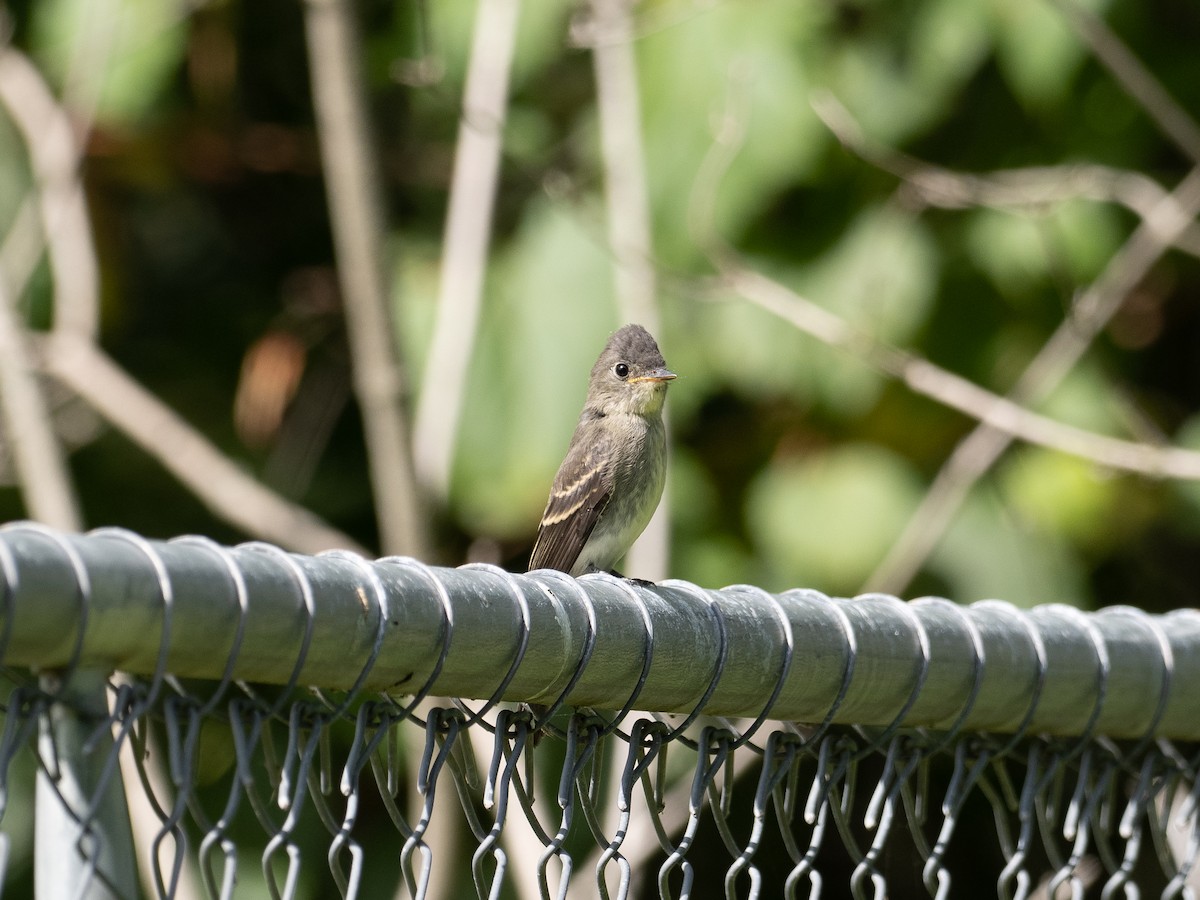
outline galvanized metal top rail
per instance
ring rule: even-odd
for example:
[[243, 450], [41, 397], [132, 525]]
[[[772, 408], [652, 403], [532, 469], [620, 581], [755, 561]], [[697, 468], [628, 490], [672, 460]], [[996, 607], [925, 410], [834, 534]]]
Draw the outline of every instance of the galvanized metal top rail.
[[226, 549], [200, 537], [155, 542], [118, 529], [70, 536], [24, 523], [0, 528], [0, 663], [35, 669], [117, 669], [162, 679], [167, 675], [421, 696], [428, 694], [616, 709], [769, 718], [804, 722], [1129, 738], [1200, 739], [1200, 612], [1188, 609], [1157, 617], [1124, 606], [1090, 614], [1056, 603], [1025, 611], [995, 600], [966, 607], [930, 597], [906, 603], [882, 594], [837, 600], [808, 589], [774, 595], [747, 585], [709, 591], [679, 580], [649, 586], [600, 575], [575, 580], [552, 571], [517, 576], [492, 567], [435, 568], [407, 558], [370, 561], [342, 552], [303, 557], [260, 543]]

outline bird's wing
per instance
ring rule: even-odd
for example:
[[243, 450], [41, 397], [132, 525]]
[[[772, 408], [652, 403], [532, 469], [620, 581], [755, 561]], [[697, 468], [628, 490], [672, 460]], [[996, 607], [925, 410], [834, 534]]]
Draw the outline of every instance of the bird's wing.
[[545, 568], [570, 572], [611, 497], [613, 480], [610, 466], [605, 462], [610, 458], [606, 440], [576, 440], [557, 473], [532, 552], [529, 570]]

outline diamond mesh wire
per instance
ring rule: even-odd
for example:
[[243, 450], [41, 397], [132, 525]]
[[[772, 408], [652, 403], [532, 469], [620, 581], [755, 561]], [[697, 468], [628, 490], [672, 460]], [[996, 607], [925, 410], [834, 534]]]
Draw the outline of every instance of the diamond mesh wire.
[[[53, 890], [68, 896], [271, 897], [714, 897], [1191, 896], [1200, 835], [1197, 818], [1196, 614], [1155, 617], [1127, 608], [1092, 615], [1057, 606], [1026, 613], [995, 601], [962, 608], [943, 600], [831, 599], [809, 592], [775, 596], [750, 587], [713, 593], [678, 582], [647, 589], [610, 579], [510, 576], [490, 568], [434, 569], [407, 560], [371, 563], [343, 554], [300, 558], [259, 544], [229, 550], [195, 538], [163, 544], [113, 530], [79, 537], [23, 525], [0, 533], [3, 612], [0, 647], [9, 666], [0, 745], [0, 883], [9, 897]], [[623, 612], [637, 626], [626, 635], [608, 627]], [[807, 710], [800, 724], [779, 710]], [[547, 621], [566, 623], [547, 640]]]

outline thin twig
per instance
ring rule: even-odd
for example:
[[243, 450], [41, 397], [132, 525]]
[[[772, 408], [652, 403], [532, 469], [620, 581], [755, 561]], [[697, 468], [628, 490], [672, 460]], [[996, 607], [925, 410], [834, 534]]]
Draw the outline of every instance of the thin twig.
[[423, 485], [443, 498], [448, 494], [458, 432], [465, 399], [467, 378], [476, 340], [503, 141], [511, 66], [516, 38], [519, 0], [481, 0], [477, 8], [444, 235], [437, 313], [415, 418], [414, 456]]
[[420, 497], [413, 470], [404, 405], [404, 379], [390, 316], [378, 171], [370, 149], [369, 133], [357, 61], [361, 56], [351, 5], [343, 0], [307, 0], [305, 11], [314, 102], [348, 334], [353, 356], [353, 383], [363, 419], [381, 545], [384, 552], [424, 556], [425, 542]]
[[[1127, 296], [1200, 211], [1200, 166], [1192, 170], [1171, 195], [1143, 220], [1123, 246], [1113, 256], [1102, 275], [1074, 302], [1070, 313], [1031, 362], [1008, 397], [1019, 406], [1039, 402], [1057, 386], [1076, 363]], [[992, 465], [1012, 440], [1011, 435], [985, 420], [960, 443], [939, 472], [915, 514], [885, 559], [867, 581], [867, 589], [898, 593], [910, 582], [935, 546], [972, 487]]]
[[[1200, 473], [1200, 454], [1182, 449], [1121, 440], [1083, 430], [1037, 414], [1025, 406], [1047, 395], [1061, 380], [1155, 260], [1189, 228], [1200, 204], [1200, 170], [1194, 171], [1174, 192], [1162, 195], [1147, 212], [1140, 226], [1112, 259], [1104, 274], [1077, 300], [1071, 314], [1035, 360], [1011, 396], [1004, 398], [933, 364], [854, 329], [846, 320], [742, 264], [713, 228], [711, 199], [744, 138], [744, 108], [731, 88], [725, 113], [714, 135], [714, 144], [693, 192], [690, 220], [697, 242], [704, 246], [729, 288], [829, 345], [843, 349], [882, 372], [900, 379], [913, 390], [981, 422], [952, 455], [892, 553], [869, 582], [872, 589], [896, 592], [905, 585], [932, 549], [969, 488], [1014, 438], [1065, 452], [1114, 469], [1156, 477], [1196, 478]], [[838, 121], [835, 127], [844, 136], [858, 128], [832, 99], [820, 102], [824, 117]], [[984, 182], [938, 174], [939, 190], [975, 189]], [[904, 159], [903, 174], [927, 168]], [[861, 138], [854, 137], [855, 145], [867, 146]], [[872, 154], [881, 160], [886, 156], [873, 149]]]
[[286, 501], [247, 474], [166, 405], [130, 377], [105, 354], [88, 341], [67, 334], [48, 337], [40, 347], [43, 367], [91, 405], [97, 412], [165, 467], [217, 516], [256, 537], [308, 554], [335, 547], [365, 552], [352, 538], [326, 524], [306, 509]]
[[[652, 258], [651, 219], [642, 136], [636, 65], [632, 43], [633, 26], [630, 0], [593, 0], [590, 6], [594, 31], [599, 37], [591, 46], [596, 87], [608, 225], [608, 243], [613, 257], [616, 302], [621, 322], [638, 322], [658, 336], [660, 320], [656, 304], [656, 281]], [[668, 575], [669, 497], [667, 493], [644, 533], [627, 554], [626, 569], [649, 581], [660, 581]]]
[[[827, 91], [814, 93], [812, 104], [814, 111], [844, 147], [865, 161], [901, 179], [903, 195], [918, 200], [921, 204], [949, 209], [965, 209], [981, 206], [1005, 209], [1043, 209], [1068, 201], [1080, 199], [1118, 203], [1142, 218], [1148, 217], [1157, 204], [1170, 199], [1170, 193], [1144, 173], [1085, 163], [1003, 170], [982, 174], [959, 172], [915, 158], [870, 139], [836, 97]], [[1194, 256], [1200, 256], [1200, 226], [1190, 222], [1174, 243], [1177, 248]]]
[[1074, 0], [1049, 0], [1133, 100], [1139, 105], [1166, 136], [1194, 163], [1200, 163], [1200, 126], [1188, 112], [1174, 100], [1153, 75], [1108, 26], [1104, 20]]
[[1200, 452], [1119, 439], [1092, 432], [1046, 417], [917, 356], [887, 344], [853, 328], [848, 322], [808, 299], [773, 280], [727, 258], [721, 260], [723, 283], [736, 293], [830, 346], [846, 350], [864, 363], [903, 382], [910, 389], [994, 429], [1008, 437], [1063, 452], [1108, 468], [1157, 478], [1200, 479]]

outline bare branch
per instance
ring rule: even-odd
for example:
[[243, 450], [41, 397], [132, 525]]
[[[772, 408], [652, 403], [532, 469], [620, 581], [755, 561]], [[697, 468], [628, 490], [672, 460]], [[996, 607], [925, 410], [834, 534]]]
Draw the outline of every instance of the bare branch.
[[386, 268], [382, 244], [384, 231], [378, 168], [371, 156], [365, 106], [356, 61], [360, 55], [351, 5], [344, 0], [308, 0], [305, 8], [314, 101], [349, 340], [352, 348], [354, 385], [363, 419], [381, 542], [385, 552], [422, 556], [425, 542], [420, 499], [411, 461], [408, 428], [404, 415], [404, 380], [389, 312]]
[[81, 181], [78, 174], [79, 147], [70, 119], [56, 100], [38, 70], [26, 56], [8, 45], [0, 49], [0, 101], [21, 133], [30, 154], [30, 162], [38, 189], [35, 201], [32, 194], [20, 208], [13, 230], [5, 241], [2, 252], [3, 266], [10, 274], [9, 290], [21, 293], [39, 258], [43, 244], [33, 233], [29, 205], [36, 202], [40, 214], [55, 291], [54, 327], [93, 338], [98, 330], [98, 269]]
[[329, 526], [306, 509], [286, 501], [256, 481], [169, 408], [129, 376], [91, 342], [64, 333], [47, 338], [41, 345], [43, 367], [90, 404], [95, 410], [160, 463], [199, 498], [215, 515], [254, 536], [309, 554], [336, 547], [366, 553], [352, 538]]
[[622, 322], [639, 322], [654, 334], [658, 325], [658, 313], [655, 302], [655, 272], [651, 261], [652, 249], [649, 200], [646, 179], [636, 67], [632, 45], [631, 0], [593, 0], [590, 7], [596, 32], [603, 37], [593, 45], [592, 56], [596, 85], [608, 226], [609, 245], [613, 256], [617, 305]]
[[[656, 304], [656, 281], [652, 258], [651, 218], [646, 176], [636, 64], [632, 44], [632, 0], [594, 0], [591, 4], [592, 28], [598, 37], [591, 46], [596, 85], [608, 226], [608, 242], [614, 261], [614, 286], [619, 317], [622, 322], [638, 322], [657, 335], [660, 321]], [[669, 495], [665, 492], [662, 502], [644, 533], [627, 554], [627, 569], [648, 580], [659, 581], [667, 576]]]
[[512, 59], [515, 45], [519, 6], [518, 0], [481, 0], [477, 9], [444, 236], [437, 314], [415, 418], [414, 455], [422, 483], [443, 498], [448, 494], [469, 369], [477, 333], [502, 148]]
[[81, 527], [81, 518], [67, 468], [30, 361], [25, 335], [9, 297], [4, 277], [0, 272], [0, 407], [5, 437], [12, 456], [15, 473], [31, 518], [64, 530], [78, 531]]

